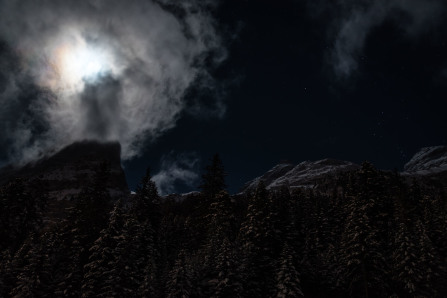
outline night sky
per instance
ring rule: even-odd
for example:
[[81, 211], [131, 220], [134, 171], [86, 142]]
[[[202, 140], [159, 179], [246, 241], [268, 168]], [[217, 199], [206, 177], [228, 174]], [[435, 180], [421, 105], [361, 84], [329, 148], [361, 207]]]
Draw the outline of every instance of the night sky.
[[[11, 106], [8, 111], [20, 109], [21, 105], [7, 104], [18, 97], [29, 112], [19, 126], [3, 108], [0, 117], [5, 132], [0, 140], [4, 148], [0, 155], [3, 163], [25, 159], [20, 152], [38, 148], [38, 154], [79, 139], [118, 140], [123, 144], [125, 170], [130, 188], [134, 187], [149, 165], [163, 193], [196, 191], [204, 167], [213, 154], [219, 153], [228, 174], [227, 183], [231, 193], [237, 192], [244, 183], [262, 174], [281, 161], [297, 162], [327, 158], [335, 158], [360, 163], [366, 159], [381, 169], [399, 169], [422, 147], [446, 144], [447, 120], [445, 116], [447, 105], [447, 3], [441, 0], [353, 1], [225, 1], [201, 6], [193, 1], [201, 13], [176, 7], [167, 1], [133, 1], [134, 7], [150, 2], [140, 17], [142, 21], [133, 23], [132, 10], [119, 19], [112, 8], [118, 1], [105, 2], [110, 8], [75, 8], [71, 22], [92, 18], [92, 26], [78, 31], [88, 44], [101, 45], [103, 41], [114, 50], [116, 39], [133, 50], [112, 54], [122, 58], [109, 63], [100, 79], [88, 81], [76, 91], [82, 103], [74, 108], [69, 104], [67, 110], [50, 109], [44, 118], [41, 109], [34, 108], [40, 90], [50, 90], [58, 96], [53, 87], [36, 82], [35, 68], [20, 68], [25, 74], [18, 76], [16, 68], [5, 62], [17, 59], [26, 64], [27, 47], [36, 43], [36, 38], [18, 23], [17, 34], [11, 37], [10, 26], [12, 18], [1, 23], [2, 50], [1, 73], [3, 105]], [[66, 9], [59, 7], [53, 11], [52, 1], [46, 1], [45, 13], [33, 13], [32, 1], [26, 1], [21, 9], [7, 1], [0, 16], [14, 11], [25, 20], [40, 20], [49, 14], [58, 14]], [[156, 34], [146, 34], [145, 27], [160, 24], [159, 31], [173, 32], [171, 18], [177, 18], [188, 30], [188, 16], [198, 17], [199, 31], [180, 30], [167, 40]], [[73, 120], [64, 126], [75, 137], [58, 141], [63, 134], [53, 128], [62, 114], [89, 123], [78, 130]], [[37, 90], [33, 93], [16, 92], [11, 95], [5, 84], [13, 74], [23, 84], [27, 83]], [[118, 19], [128, 25], [129, 31], [143, 29], [131, 39], [125, 41], [112, 25]], [[33, 126], [27, 130], [32, 137], [20, 143], [11, 142], [23, 135], [23, 126]], [[160, 62], [160, 72], [169, 71], [158, 77], [159, 72], [145, 72], [144, 67], [153, 67]], [[156, 104], [146, 105], [139, 95], [148, 93]], [[174, 43], [183, 34], [196, 43]], [[48, 32], [38, 46], [51, 39], [55, 34]], [[155, 19], [153, 24], [145, 20], [144, 13]], [[141, 54], [147, 47], [156, 48], [148, 54]], [[182, 78], [191, 78], [172, 88]], [[146, 109], [157, 112], [139, 115]], [[109, 97], [121, 94], [110, 103]], [[127, 90], [140, 90], [137, 95]], [[58, 112], [77, 110], [71, 114]], [[155, 8], [160, 14], [150, 14]], [[136, 111], [129, 106], [140, 106]], [[48, 30], [43, 21], [42, 30]], [[146, 64], [134, 61], [151, 61]], [[102, 19], [98, 15], [111, 17]]]
[[401, 169], [417, 150], [425, 146], [446, 144], [447, 119], [445, 115], [447, 106], [447, 28], [445, 20], [433, 25], [420, 24], [422, 32], [413, 37], [405, 31], [405, 15], [390, 15], [368, 30], [362, 49], [353, 55], [358, 67], [346, 76], [335, 73], [331, 56], [337, 38], [336, 25], [340, 26], [342, 12], [338, 12], [321, 2], [323, 11], [317, 13], [305, 1], [283, 1], [274, 5], [271, 1], [226, 1], [220, 14], [221, 29], [234, 29], [238, 35], [227, 43], [230, 56], [216, 75], [229, 85], [225, 99], [227, 111], [223, 119], [195, 119], [187, 115], [180, 120], [176, 128], [164, 135], [154, 144], [146, 148], [144, 156], [125, 164], [130, 184], [135, 173], [142, 172], [140, 162], [157, 166], [160, 157], [167, 153], [196, 152], [204, 164], [216, 151], [220, 154], [228, 173], [228, 183], [231, 191], [235, 192], [247, 181], [262, 174], [282, 160], [296, 162], [321, 159], [327, 157], [358, 162], [369, 160], [382, 169]]

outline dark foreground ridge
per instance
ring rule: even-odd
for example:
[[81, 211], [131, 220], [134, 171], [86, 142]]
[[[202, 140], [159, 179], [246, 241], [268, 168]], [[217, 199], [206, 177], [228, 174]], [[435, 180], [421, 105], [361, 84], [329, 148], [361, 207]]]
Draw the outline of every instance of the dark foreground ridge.
[[[58, 196], [49, 197], [39, 179], [15, 179], [0, 187], [0, 297], [303, 297], [447, 297], [447, 188], [441, 177], [446, 173], [443, 160], [447, 155], [436, 149], [424, 149], [414, 157], [404, 173], [377, 170], [368, 161], [360, 165], [328, 159], [295, 165], [280, 164], [258, 179], [253, 187], [236, 195], [229, 195], [225, 190], [225, 170], [217, 154], [202, 176], [201, 190], [178, 199], [168, 196], [161, 199], [148, 171], [134, 193], [113, 198], [109, 186], [116, 181], [110, 168], [118, 169], [117, 154], [119, 146], [82, 143], [69, 146], [51, 158], [34, 165], [33, 171], [40, 167], [47, 182], [56, 173], [64, 173], [66, 182], [73, 172], [91, 176], [90, 180], [68, 199]], [[95, 159], [108, 155], [100, 153], [108, 146], [113, 151], [114, 166], [107, 165]], [[55, 202], [69, 202], [57, 216], [50, 217], [48, 210], [55, 207]], [[85, 162], [84, 166], [76, 169], [74, 165]], [[96, 169], [85, 169], [94, 164]]]

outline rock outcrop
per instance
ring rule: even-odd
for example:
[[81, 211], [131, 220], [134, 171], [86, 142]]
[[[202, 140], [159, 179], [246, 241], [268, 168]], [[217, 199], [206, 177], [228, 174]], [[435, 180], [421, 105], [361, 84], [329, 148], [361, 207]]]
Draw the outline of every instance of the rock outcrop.
[[94, 179], [95, 172], [103, 161], [110, 164], [110, 176], [108, 180], [107, 187], [110, 193], [113, 197], [127, 195], [129, 192], [124, 172], [121, 166], [121, 162], [120, 158], [121, 148], [119, 142], [100, 143], [92, 141], [84, 141], [74, 143], [64, 148], [52, 156], [42, 159], [19, 168], [13, 167], [9, 167], [5, 168], [0, 171], [0, 183], [2, 184], [15, 177], [21, 177], [28, 180], [39, 179], [47, 185], [50, 197], [59, 200], [69, 197], [78, 193]]

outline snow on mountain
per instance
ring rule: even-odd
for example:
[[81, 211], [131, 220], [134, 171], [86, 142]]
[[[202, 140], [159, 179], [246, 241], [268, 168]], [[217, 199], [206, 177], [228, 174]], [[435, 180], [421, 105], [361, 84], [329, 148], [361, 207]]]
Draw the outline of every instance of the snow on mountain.
[[295, 167], [295, 165], [288, 163], [282, 163], [284, 164], [279, 164], [275, 166], [270, 170], [267, 172], [262, 176], [258, 177], [251, 181], [247, 183], [244, 187], [244, 189], [251, 189], [256, 187], [261, 180], [263, 180], [266, 186], [269, 185], [277, 179], [279, 179], [284, 175], [286, 174]]
[[324, 160], [312, 161], [305, 161], [295, 165], [289, 163], [283, 164], [278, 164], [262, 176], [256, 178], [245, 185], [244, 191], [249, 191], [255, 189], [259, 182], [262, 180], [266, 186], [267, 189], [277, 188], [283, 186], [289, 186], [293, 188], [298, 187], [316, 187], [327, 177], [331, 175], [356, 169], [360, 166], [351, 162], [332, 159], [322, 159]]
[[403, 175], [429, 175], [443, 172], [447, 172], [447, 146], [435, 146], [433, 147], [426, 147], [417, 152], [409, 162], [405, 164]]

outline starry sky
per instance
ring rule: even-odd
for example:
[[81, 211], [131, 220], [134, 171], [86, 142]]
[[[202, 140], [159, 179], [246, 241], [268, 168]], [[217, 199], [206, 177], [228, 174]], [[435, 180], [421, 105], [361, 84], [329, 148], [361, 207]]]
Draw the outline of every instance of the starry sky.
[[[216, 151], [220, 154], [229, 175], [227, 179], [231, 191], [235, 192], [247, 181], [262, 174], [281, 161], [300, 162], [306, 160], [316, 160], [328, 157], [360, 163], [366, 159], [382, 169], [400, 169], [421, 147], [446, 144], [447, 130], [447, 26], [445, 19], [433, 20], [434, 14], [429, 10], [422, 12], [429, 15], [418, 16], [418, 6], [412, 11], [395, 8], [374, 15], [374, 2], [363, 1], [364, 7], [354, 7], [351, 1], [341, 1], [336, 8], [322, 1], [312, 5], [304, 1], [285, 1], [275, 4], [269, 1], [226, 1], [219, 14], [222, 30], [231, 30], [236, 35], [227, 40], [228, 57], [216, 75], [228, 88], [225, 96], [226, 112], [222, 119], [196, 119], [186, 116], [181, 119], [176, 128], [170, 131], [147, 149], [144, 157], [130, 162], [125, 166], [135, 169], [142, 160], [157, 166], [158, 158], [168, 153], [166, 164], [174, 164], [175, 155], [183, 152], [196, 153], [203, 165]], [[350, 58], [354, 64], [348, 69], [338, 69], [344, 62], [336, 60]], [[343, 37], [342, 27], [350, 24], [354, 27]], [[436, 9], [445, 9], [441, 2], [431, 1]], [[425, 1], [408, 1], [410, 5], [425, 5]], [[337, 46], [344, 48], [339, 57], [335, 57]], [[362, 22], [362, 18], [369, 18], [370, 13], [373, 19]], [[404, 0], [399, 5], [406, 5]]]
[[[394, 0], [383, 2], [366, 0], [314, 1], [297, 0], [269, 1], [188, 1], [182, 6], [169, 1], [135, 1], [123, 8], [118, 1], [87, 1], [81, 6], [72, 1], [46, 1], [38, 7], [31, 1], [23, 1], [19, 8], [14, 1], [5, 1], [0, 9], [1, 19], [0, 99], [4, 107], [0, 113], [2, 129], [0, 160], [4, 163], [32, 160], [78, 139], [119, 140], [123, 149], [123, 164], [130, 188], [134, 189], [146, 167], [150, 166], [162, 193], [196, 191], [204, 167], [215, 153], [219, 153], [228, 174], [227, 183], [231, 193], [235, 193], [248, 181], [262, 174], [281, 161], [297, 162], [327, 158], [335, 158], [360, 163], [366, 159], [382, 169], [400, 169], [421, 147], [446, 144], [447, 120], [447, 17], [447, 4], [441, 0]], [[91, 74], [83, 73], [60, 82], [65, 65], [62, 57], [55, 60], [59, 76], [47, 75], [55, 70], [44, 63], [56, 55], [75, 52], [83, 48], [96, 50], [105, 62], [100, 65], [90, 63], [86, 69], [100, 69], [93, 79]], [[16, 110], [23, 111], [18, 118]]]

